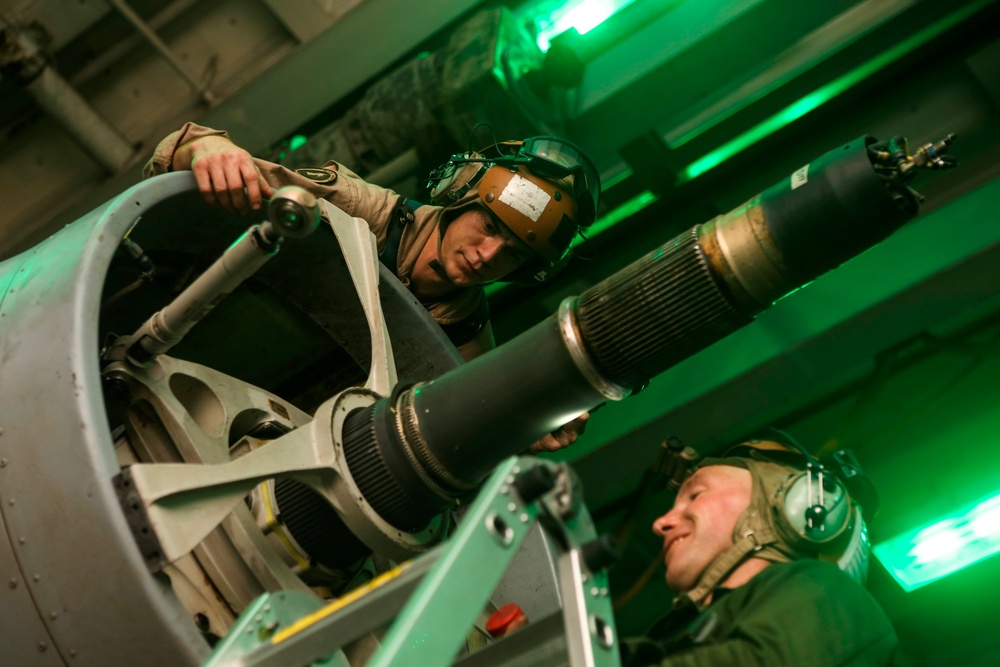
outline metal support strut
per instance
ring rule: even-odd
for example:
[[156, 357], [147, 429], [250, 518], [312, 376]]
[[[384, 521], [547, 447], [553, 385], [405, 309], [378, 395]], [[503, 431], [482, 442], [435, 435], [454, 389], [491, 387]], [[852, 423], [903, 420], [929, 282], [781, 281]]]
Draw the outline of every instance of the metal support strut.
[[125, 358], [141, 367], [154, 357], [165, 353], [173, 347], [226, 296], [259, 269], [278, 252], [282, 239], [286, 237], [300, 238], [310, 235], [320, 223], [319, 207], [315, 197], [300, 187], [287, 186], [275, 192], [268, 205], [268, 220], [262, 224], [251, 227], [214, 263], [168, 305], [151, 316], [135, 333], [116, 342], [108, 359], [117, 359], [123, 350]]
[[[413, 561], [407, 561], [373, 581], [314, 611], [306, 600], [283, 593], [262, 595], [236, 622], [204, 667], [274, 667], [291, 664], [337, 664], [345, 647], [392, 622], [378, 650], [366, 664], [370, 667], [397, 665], [571, 665], [575, 667], [605, 667], [619, 664], [617, 641], [604, 559], [594, 552], [608, 550], [597, 536], [570, 467], [529, 457], [513, 457], [497, 466], [449, 541]], [[564, 609], [468, 655], [459, 656], [465, 641], [530, 528], [537, 523], [551, 536], [558, 551], [556, 575]]]

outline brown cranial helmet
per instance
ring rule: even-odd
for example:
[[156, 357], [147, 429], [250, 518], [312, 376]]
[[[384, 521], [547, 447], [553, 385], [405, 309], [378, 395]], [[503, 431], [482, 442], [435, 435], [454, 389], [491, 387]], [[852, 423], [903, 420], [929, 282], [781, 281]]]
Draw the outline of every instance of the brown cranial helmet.
[[521, 141], [502, 142], [481, 151], [453, 155], [449, 161], [431, 173], [429, 183], [432, 199], [446, 208], [445, 222], [449, 221], [468, 206], [479, 205], [486, 208], [534, 251], [538, 259], [514, 274], [515, 281], [534, 273], [537, 280], [545, 280], [568, 259], [571, 242], [579, 230], [592, 224], [596, 216], [600, 187], [599, 175], [590, 160], [578, 149], [567, 141], [552, 137], [534, 137]]

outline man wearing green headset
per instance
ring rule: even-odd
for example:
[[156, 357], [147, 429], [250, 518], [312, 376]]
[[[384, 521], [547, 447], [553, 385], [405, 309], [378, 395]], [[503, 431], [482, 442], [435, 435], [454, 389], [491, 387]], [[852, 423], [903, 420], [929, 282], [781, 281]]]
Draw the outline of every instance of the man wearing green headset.
[[[466, 360], [495, 347], [483, 284], [502, 279], [544, 281], [561, 268], [570, 257], [570, 244], [577, 233], [595, 220], [600, 189], [600, 177], [590, 160], [572, 144], [554, 137], [535, 137], [521, 141], [497, 143], [483, 151], [457, 154], [431, 174], [433, 205], [420, 205], [382, 187], [367, 183], [351, 170], [333, 161], [316, 168], [294, 170], [254, 157], [231, 141], [226, 132], [189, 123], [160, 142], [143, 171], [146, 177], [178, 170], [192, 170], [205, 201], [243, 214], [255, 209], [279, 187], [296, 184], [370, 224], [381, 258], [441, 326]], [[533, 451], [553, 451], [574, 443], [589, 417], [586, 413], [533, 445]]]
[[[668, 613], [654, 624], [645, 638], [624, 643], [622, 664], [671, 666], [744, 665], [874, 666], [892, 664], [898, 643], [892, 624], [862, 585], [867, 572], [869, 546], [862, 509], [848, 491], [848, 480], [857, 479], [859, 467], [842, 459], [821, 463], [795, 445], [768, 439], [748, 441], [729, 450], [722, 458], [703, 459], [681, 485], [673, 509], [653, 521], [653, 532], [663, 539], [667, 584], [676, 596]], [[857, 490], [858, 496], [875, 497]]]

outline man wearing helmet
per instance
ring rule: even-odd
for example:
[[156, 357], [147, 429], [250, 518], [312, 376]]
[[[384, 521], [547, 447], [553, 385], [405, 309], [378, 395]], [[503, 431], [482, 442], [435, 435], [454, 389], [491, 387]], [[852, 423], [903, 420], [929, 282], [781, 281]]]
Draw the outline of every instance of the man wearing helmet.
[[704, 459], [680, 487], [673, 509], [654, 521], [652, 530], [663, 539], [667, 586], [676, 594], [671, 610], [655, 624], [644, 639], [625, 643], [623, 650], [625, 666], [650, 665], [892, 665], [898, 639], [887, 617], [861, 584], [867, 574], [868, 540], [860, 507], [848, 494], [840, 473], [786, 443], [754, 439], [731, 449], [723, 458]]
[[[162, 140], [143, 171], [146, 177], [177, 170], [192, 170], [205, 201], [243, 214], [256, 209], [281, 186], [297, 185], [366, 221], [374, 234], [382, 262], [388, 265], [441, 326], [467, 360], [495, 347], [483, 284], [509, 276], [544, 279], [568, 258], [570, 243], [578, 230], [594, 221], [600, 185], [596, 170], [585, 156], [565, 141], [544, 137], [498, 145], [494, 158], [472, 152], [456, 156], [432, 174], [432, 197], [443, 205], [418, 205], [389, 190], [366, 182], [351, 170], [333, 161], [319, 168], [294, 170], [254, 157], [228, 139], [226, 132], [188, 123]], [[585, 414], [532, 446], [535, 451], [552, 451], [574, 443], [587, 418]]]

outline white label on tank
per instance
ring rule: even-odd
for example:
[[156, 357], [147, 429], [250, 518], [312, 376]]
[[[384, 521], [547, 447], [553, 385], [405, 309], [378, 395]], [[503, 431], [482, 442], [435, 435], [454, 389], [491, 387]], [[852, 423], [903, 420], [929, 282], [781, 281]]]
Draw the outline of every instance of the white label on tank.
[[808, 173], [809, 165], [807, 165], [794, 172], [791, 177], [791, 189], [793, 190], [807, 183], [808, 181]]
[[551, 198], [549, 194], [527, 179], [515, 174], [499, 196], [499, 200], [517, 211], [534, 222], [538, 220]]

